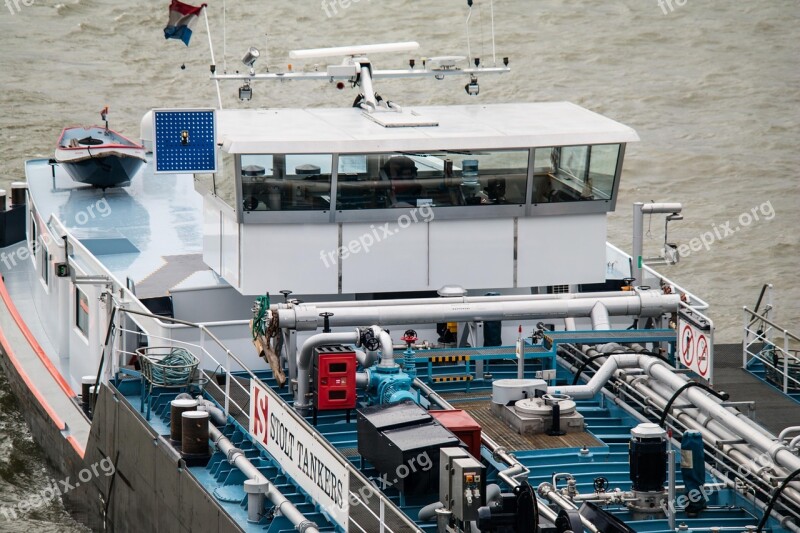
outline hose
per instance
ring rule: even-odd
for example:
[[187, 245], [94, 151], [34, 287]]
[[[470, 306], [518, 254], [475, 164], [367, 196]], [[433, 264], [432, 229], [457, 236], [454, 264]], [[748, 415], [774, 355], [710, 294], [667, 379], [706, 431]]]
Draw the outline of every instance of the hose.
[[266, 316], [270, 306], [270, 298], [268, 293], [267, 295], [257, 297], [253, 308], [254, 317], [253, 317], [251, 334], [254, 341], [260, 336], [266, 336], [267, 330]]
[[720, 393], [704, 384], [697, 382], [689, 381], [675, 391], [668, 401], [663, 411], [659, 422], [659, 426], [664, 427], [665, 420], [669, 413], [674, 402], [682, 392], [691, 387], [698, 387], [702, 388], [722, 401], [726, 401], [729, 397], [726, 393]]
[[797, 469], [786, 478], [778, 488], [771, 498], [767, 506], [757, 527], [757, 533], [762, 532], [777, 499], [787, 485], [796, 477], [800, 474], [800, 469]]

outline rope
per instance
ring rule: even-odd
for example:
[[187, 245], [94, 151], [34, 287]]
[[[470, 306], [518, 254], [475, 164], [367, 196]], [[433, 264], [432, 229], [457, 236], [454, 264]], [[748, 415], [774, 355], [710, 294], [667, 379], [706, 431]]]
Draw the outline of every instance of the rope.
[[158, 361], [147, 356], [143, 358], [146, 366], [149, 367], [149, 381], [154, 384], [166, 386], [177, 386], [186, 384], [190, 378], [192, 373], [198, 362], [194, 355], [184, 348], [171, 348], [169, 354]]
[[267, 312], [270, 307], [270, 298], [268, 293], [267, 295], [257, 297], [253, 310], [254, 316], [252, 323], [252, 329], [251, 333], [253, 341], [260, 336], [267, 336]]

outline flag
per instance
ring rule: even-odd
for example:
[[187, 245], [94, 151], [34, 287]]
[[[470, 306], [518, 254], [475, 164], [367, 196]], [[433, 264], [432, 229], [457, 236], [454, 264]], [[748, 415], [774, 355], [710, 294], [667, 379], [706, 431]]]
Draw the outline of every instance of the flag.
[[167, 25], [164, 29], [164, 33], [165, 39], [181, 39], [188, 47], [192, 32], [191, 28], [206, 5], [205, 3], [198, 7], [192, 6], [176, 0], [172, 0], [169, 9], [169, 20]]

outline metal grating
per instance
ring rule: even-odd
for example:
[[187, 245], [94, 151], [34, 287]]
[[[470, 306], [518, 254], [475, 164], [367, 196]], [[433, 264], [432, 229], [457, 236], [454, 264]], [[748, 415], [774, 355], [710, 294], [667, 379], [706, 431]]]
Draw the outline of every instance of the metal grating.
[[481, 401], [468, 401], [458, 402], [454, 407], [465, 410], [480, 424], [483, 431], [501, 445], [512, 451], [525, 451], [541, 449], [574, 448], [603, 446], [604, 445], [588, 432], [572, 433], [558, 437], [546, 435], [523, 435], [519, 434], [491, 411], [489, 399]]

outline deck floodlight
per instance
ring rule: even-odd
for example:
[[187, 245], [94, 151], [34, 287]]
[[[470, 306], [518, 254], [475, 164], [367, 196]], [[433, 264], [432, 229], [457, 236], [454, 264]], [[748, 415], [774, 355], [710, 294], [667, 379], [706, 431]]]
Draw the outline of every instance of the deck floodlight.
[[239, 88], [239, 99], [244, 102], [252, 100], [252, 88], [247, 82]]
[[249, 68], [253, 68], [256, 61], [260, 56], [260, 53], [258, 49], [254, 47], [250, 47], [242, 59], [242, 63]]
[[477, 96], [480, 90], [477, 77], [472, 75], [469, 83], [465, 85], [465, 90], [468, 95], [473, 96]]

